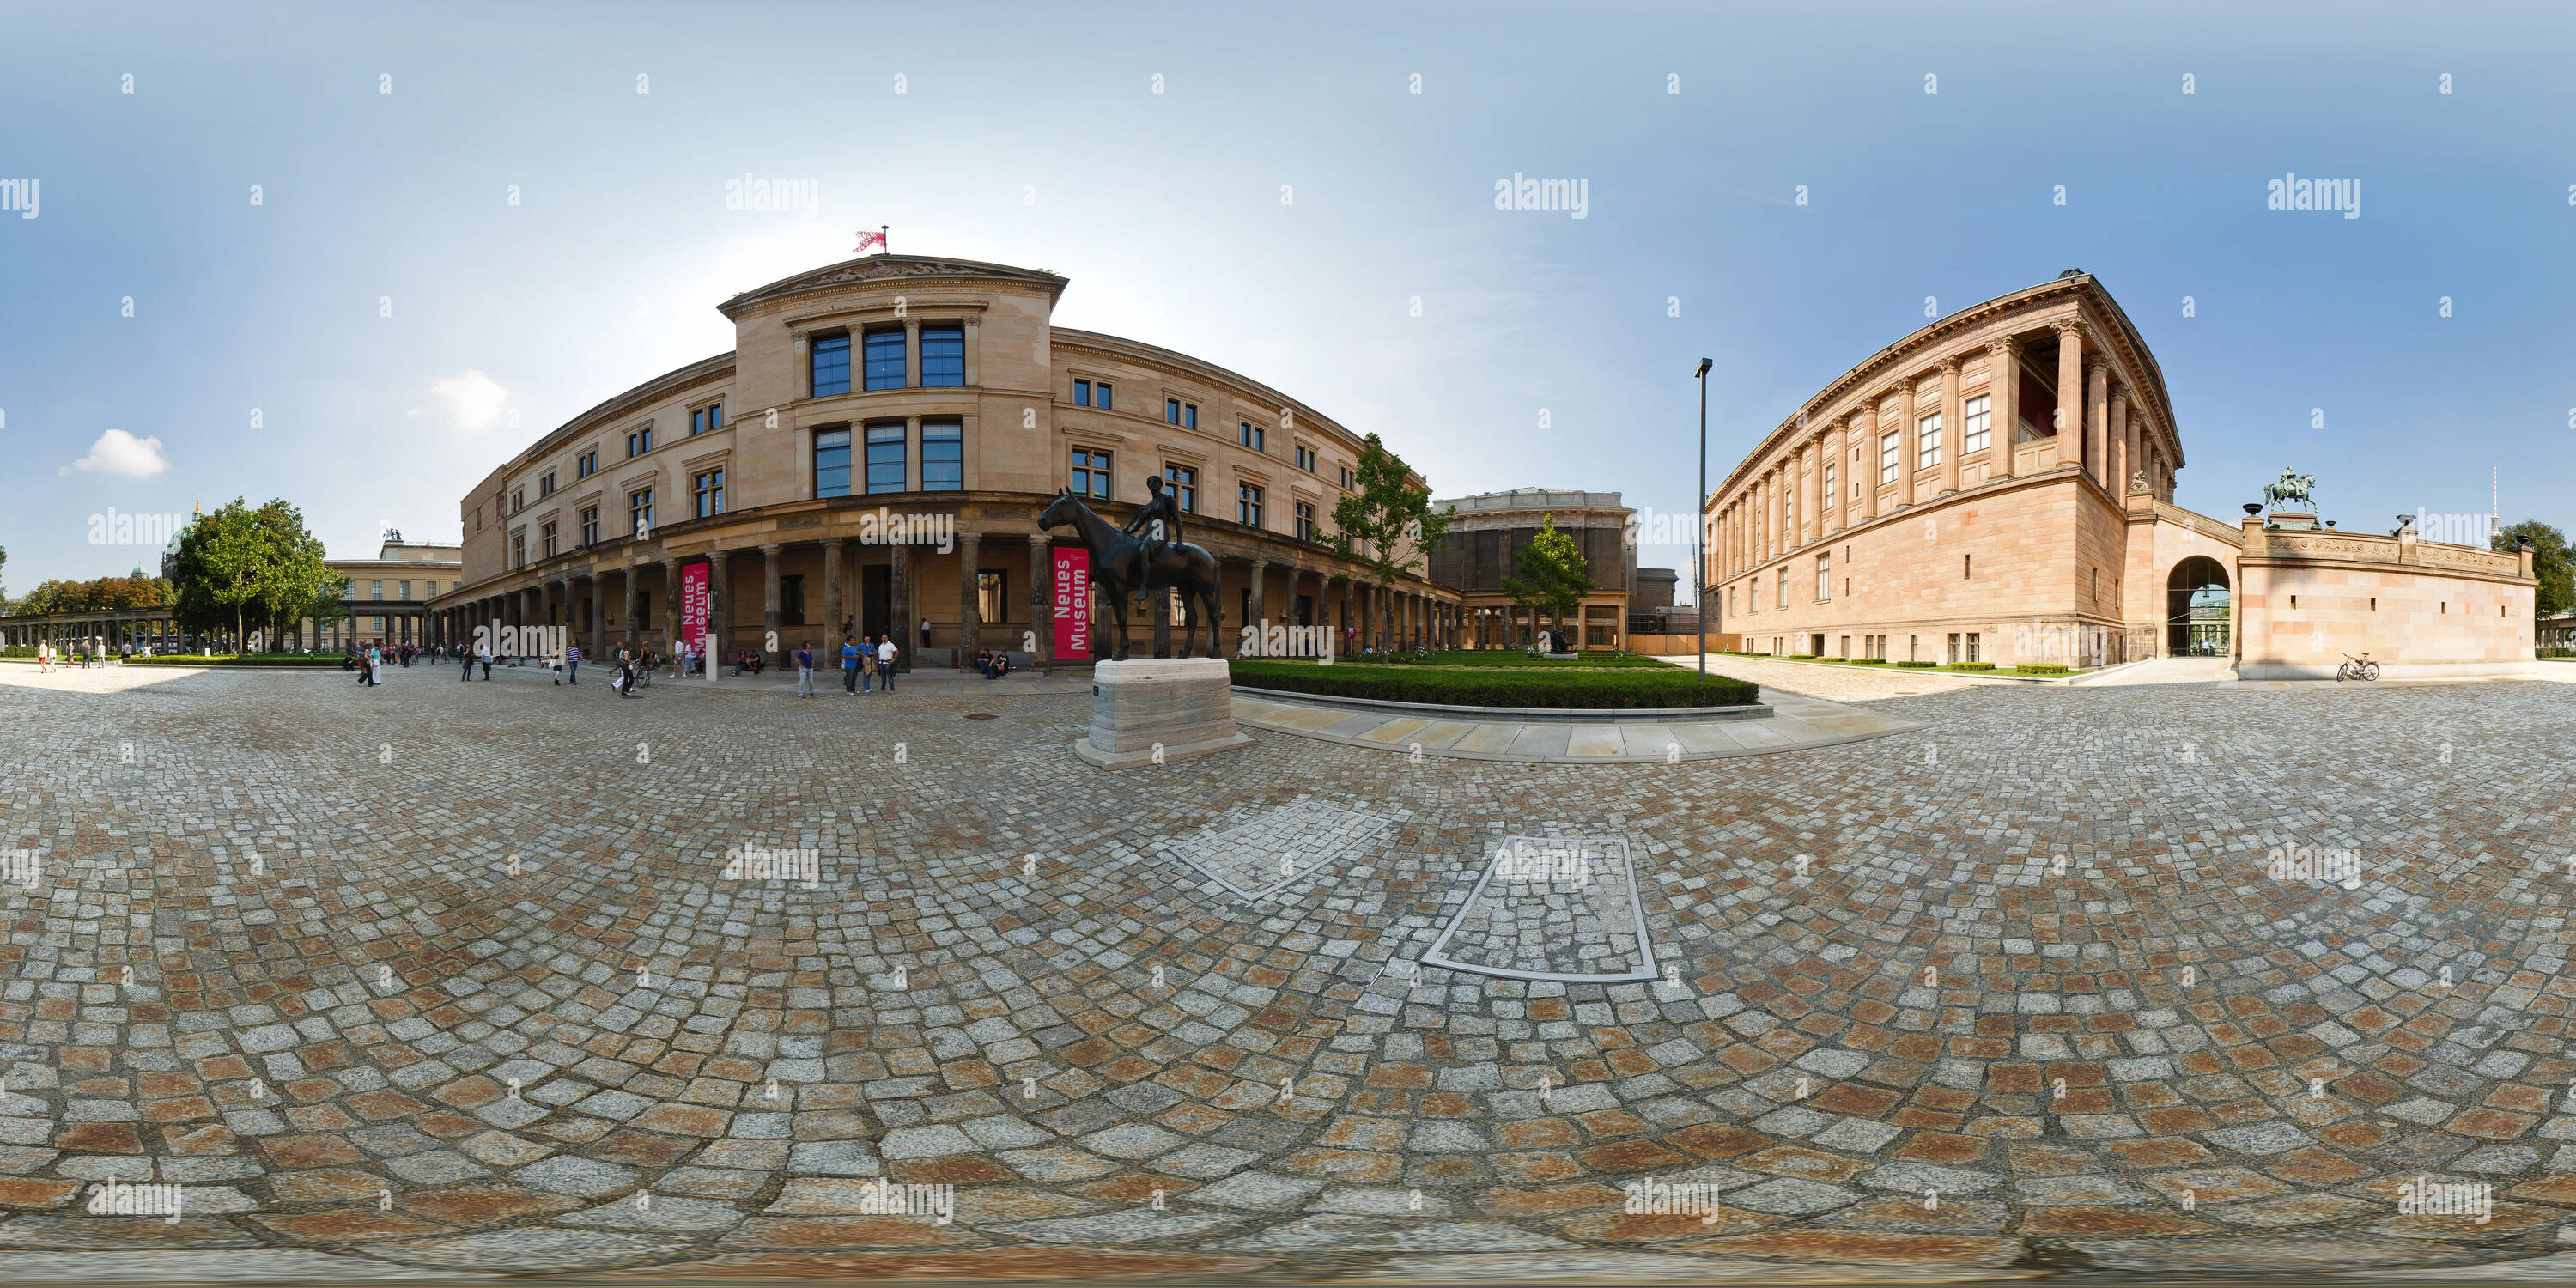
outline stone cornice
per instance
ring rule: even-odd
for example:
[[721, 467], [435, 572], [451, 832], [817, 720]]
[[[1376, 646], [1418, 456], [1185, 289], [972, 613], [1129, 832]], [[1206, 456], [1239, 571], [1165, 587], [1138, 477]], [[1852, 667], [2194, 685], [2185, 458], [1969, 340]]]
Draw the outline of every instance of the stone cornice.
[[804, 293], [853, 285], [920, 279], [955, 282], [982, 280], [1040, 287], [1046, 291], [1051, 305], [1060, 295], [1069, 280], [1050, 273], [978, 261], [879, 254], [861, 257], [791, 276], [733, 296], [716, 307], [730, 319], [736, 319], [759, 304]]

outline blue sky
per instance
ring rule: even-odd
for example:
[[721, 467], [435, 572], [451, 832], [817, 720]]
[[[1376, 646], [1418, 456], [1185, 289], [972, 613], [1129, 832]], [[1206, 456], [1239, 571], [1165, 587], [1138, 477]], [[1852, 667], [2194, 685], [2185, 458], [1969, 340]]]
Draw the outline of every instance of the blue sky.
[[[2098, 275], [2140, 327], [2167, 375], [2186, 455], [2180, 502], [2225, 518], [2288, 465], [2316, 475], [2326, 516], [2380, 531], [2401, 511], [2484, 513], [2500, 466], [2503, 515], [2576, 527], [2570, 244], [2576, 244], [2576, 10], [2563, 6], [1906, 4], [1475, 6], [135, 6], [10, 6], [0, 20], [0, 179], [38, 180], [38, 218], [0, 210], [0, 432], [17, 467], [0, 476], [6, 585], [123, 573], [150, 551], [89, 544], [90, 516], [285, 496], [339, 555], [370, 554], [379, 527], [454, 540], [457, 497], [502, 458], [612, 392], [732, 345], [716, 303], [732, 292], [849, 256], [855, 228], [892, 224], [895, 249], [1048, 268], [1072, 278], [1056, 320], [1181, 349], [1263, 380], [1392, 445], [1447, 495], [1525, 485], [1623, 491], [1631, 505], [1687, 514], [1694, 494], [1696, 359], [1709, 355], [1712, 478], [1823, 383], [1925, 319], [2081, 267]], [[2288, 173], [2360, 181], [2362, 217], [2265, 209], [2265, 182]], [[1515, 174], [1585, 181], [1586, 215], [1494, 209], [1494, 182]], [[815, 183], [815, 215], [726, 210], [725, 181], [747, 175]], [[1689, 566], [1679, 546], [1645, 551], [1645, 563]]]

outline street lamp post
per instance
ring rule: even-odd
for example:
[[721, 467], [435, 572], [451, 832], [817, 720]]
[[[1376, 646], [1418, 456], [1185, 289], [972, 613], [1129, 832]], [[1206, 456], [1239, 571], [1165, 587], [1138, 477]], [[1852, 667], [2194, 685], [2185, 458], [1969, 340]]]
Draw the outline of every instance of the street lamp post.
[[1706, 575], [1706, 439], [1707, 377], [1713, 364], [1713, 360], [1703, 357], [1694, 372], [1699, 384], [1699, 456], [1698, 485], [1694, 497], [1695, 525], [1698, 529], [1694, 540], [1695, 608], [1698, 636], [1698, 672], [1704, 678], [1706, 674], [1706, 644], [1709, 606], [1708, 583]]

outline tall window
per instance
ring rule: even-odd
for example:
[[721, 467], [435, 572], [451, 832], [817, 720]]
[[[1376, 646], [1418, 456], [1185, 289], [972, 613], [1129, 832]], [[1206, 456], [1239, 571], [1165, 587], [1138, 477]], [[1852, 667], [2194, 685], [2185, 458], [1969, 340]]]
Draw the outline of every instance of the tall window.
[[[557, 555], [557, 525], [549, 520], [541, 525], [541, 558], [550, 559]], [[409, 583], [402, 583], [403, 599], [409, 599]]]
[[1167, 398], [1166, 407], [1166, 419], [1168, 423], [1186, 428], [1196, 429], [1196, 407], [1192, 404], [1187, 404], [1177, 399]]
[[961, 322], [925, 324], [920, 332], [922, 385], [926, 387], [962, 387], [965, 383], [965, 359], [964, 328]]
[[693, 410], [691, 414], [691, 431], [692, 436], [722, 428], [723, 409], [720, 402], [703, 408]]
[[1297, 467], [1311, 474], [1317, 470], [1317, 454], [1315, 450], [1298, 444], [1295, 449], [1295, 458]]
[[599, 509], [595, 506], [585, 508], [580, 511], [580, 541], [583, 546], [597, 545], [599, 538]]
[[1257, 452], [1265, 450], [1265, 427], [1256, 425], [1247, 421], [1239, 425], [1239, 444]]
[[1968, 400], [1963, 405], [1963, 435], [1961, 450], [1963, 455], [1985, 450], [1989, 447], [1991, 418], [1991, 396], [1982, 395]]
[[1091, 390], [1091, 382], [1086, 379], [1076, 379], [1073, 383], [1073, 402], [1079, 406], [1090, 406], [1092, 401]]
[[627, 434], [627, 457], [632, 458], [652, 451], [651, 431], [649, 426]]
[[869, 330], [864, 336], [864, 387], [869, 390], [903, 388], [906, 382], [906, 333], [901, 327]]
[[582, 454], [577, 459], [577, 477], [586, 477], [596, 472], [598, 468], [597, 451], [593, 450]]
[[[510, 512], [513, 516], [524, 508], [524, 488], [514, 489], [510, 508]], [[633, 454], [630, 448], [630, 455]], [[630, 445], [632, 440], [630, 435]]]
[[979, 570], [977, 576], [978, 616], [980, 621], [989, 624], [1009, 621], [1010, 616], [1007, 589], [1007, 577], [1004, 572]]
[[901, 424], [869, 426], [865, 432], [866, 470], [866, 488], [870, 494], [903, 492], [908, 488], [907, 427]]
[[1829, 511], [1835, 508], [1836, 490], [1836, 465], [1828, 461], [1823, 467], [1820, 495], [1820, 510]]
[[[523, 528], [513, 530], [511, 534], [511, 566], [515, 568], [524, 567], [526, 563], [526, 534]], [[375, 582], [375, 598], [382, 599], [381, 582]]]
[[810, 349], [810, 393], [814, 398], [849, 393], [850, 337], [845, 333], [835, 335], [814, 337]]
[[[693, 483], [694, 517], [707, 518], [722, 514], [725, 506], [724, 494], [725, 488], [724, 470], [719, 468], [695, 475]], [[846, 440], [843, 447], [843, 462], [840, 494], [846, 494], [847, 487], [846, 468]]]
[[1880, 444], [1879, 461], [1879, 481], [1882, 486], [1895, 482], [1898, 472], [1898, 463], [1900, 451], [1898, 434], [1891, 432], [1882, 437]]
[[806, 624], [805, 611], [804, 576], [800, 574], [787, 574], [780, 577], [781, 625], [801, 626]]
[[1300, 501], [1293, 503], [1296, 536], [1302, 541], [1313, 541], [1317, 539], [1317, 526], [1316, 509], [1313, 503]]
[[1830, 552], [1816, 555], [1816, 600], [1821, 602], [1830, 598]]
[[1184, 513], [1197, 513], [1196, 506], [1198, 473], [1195, 467], [1167, 464], [1165, 470], [1166, 486], [1175, 493], [1178, 508]]
[[1071, 452], [1070, 490], [1073, 495], [1105, 500], [1113, 496], [1112, 453], [1076, 447]]
[[1354, 484], [1354, 474], [1352, 468], [1348, 466], [1342, 466], [1339, 471], [1340, 486], [1345, 489], [1351, 489]]
[[549, 471], [540, 478], [540, 499], [551, 494], [555, 489], [555, 472]]
[[922, 491], [963, 491], [963, 465], [962, 421], [924, 421], [921, 426]]
[[647, 488], [630, 494], [630, 515], [633, 534], [639, 537], [649, 536], [653, 520], [653, 489]]
[[1788, 606], [1788, 574], [1784, 565], [1776, 579], [1777, 608], [1785, 610]]
[[1262, 525], [1263, 488], [1249, 483], [1238, 483], [1237, 523], [1258, 528]]
[[1113, 388], [1108, 382], [1097, 382], [1094, 387], [1095, 405], [1100, 410], [1113, 410]]
[[1935, 413], [1918, 419], [1918, 469], [1930, 469], [1940, 464], [1943, 426], [1941, 414]]
[[851, 432], [847, 428], [817, 432], [814, 441], [814, 469], [817, 498], [847, 496], [851, 494]]

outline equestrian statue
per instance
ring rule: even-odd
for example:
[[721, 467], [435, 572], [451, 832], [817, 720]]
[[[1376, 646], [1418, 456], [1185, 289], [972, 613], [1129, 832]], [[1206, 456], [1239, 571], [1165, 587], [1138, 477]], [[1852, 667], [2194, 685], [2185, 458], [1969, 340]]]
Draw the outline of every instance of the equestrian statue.
[[1037, 519], [1043, 529], [1072, 525], [1092, 557], [1093, 581], [1110, 601], [1116, 629], [1113, 661], [1128, 661], [1128, 620], [1132, 598], [1140, 592], [1178, 590], [1185, 620], [1177, 656], [1189, 658], [1199, 621], [1204, 618], [1208, 629], [1208, 657], [1221, 657], [1220, 567], [1211, 552], [1180, 539], [1181, 510], [1159, 475], [1147, 475], [1151, 499], [1125, 527], [1113, 526], [1067, 489]]
[[2279, 481], [2265, 485], [2264, 492], [2267, 505], [2276, 508], [2285, 502], [2294, 502], [2313, 509], [2313, 489], [2316, 478], [2312, 475], [2300, 475], [2291, 470], [2285, 469]]

